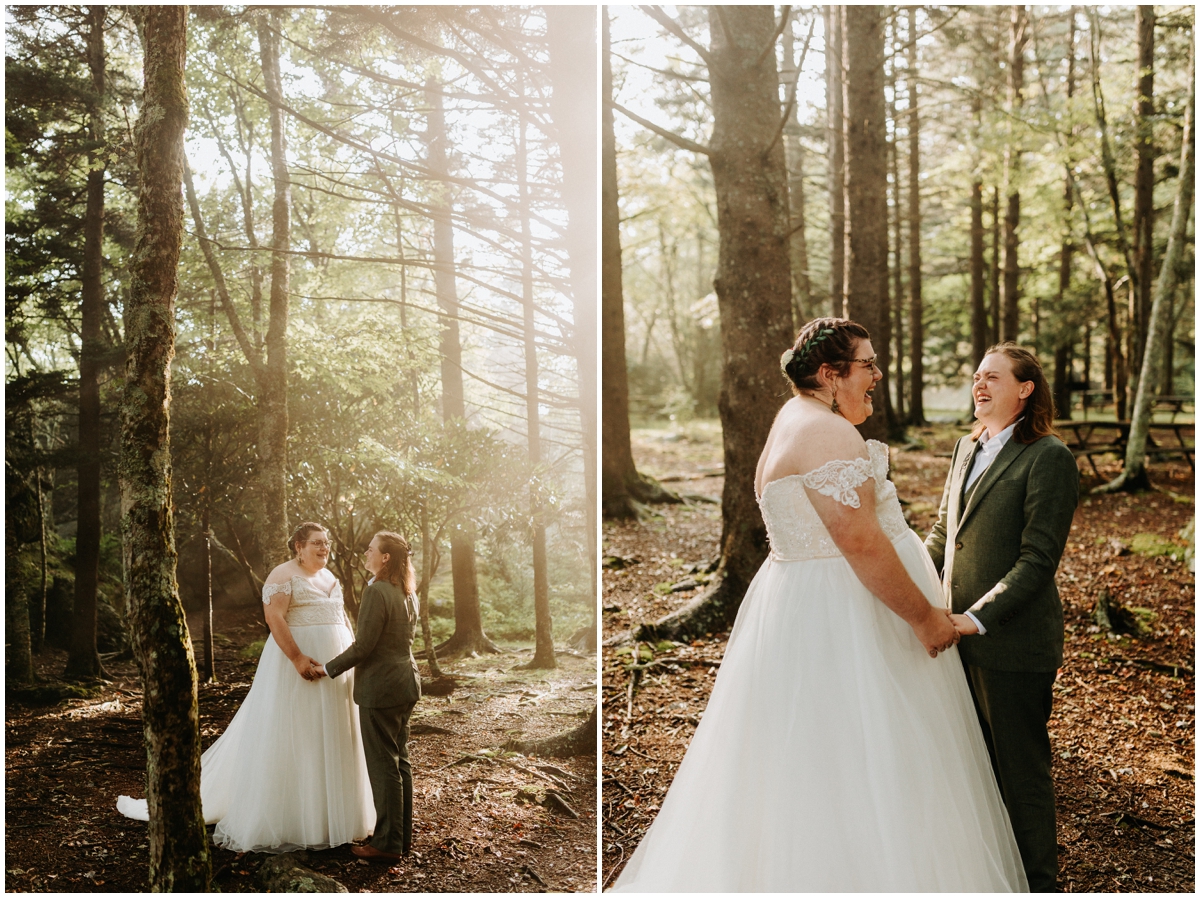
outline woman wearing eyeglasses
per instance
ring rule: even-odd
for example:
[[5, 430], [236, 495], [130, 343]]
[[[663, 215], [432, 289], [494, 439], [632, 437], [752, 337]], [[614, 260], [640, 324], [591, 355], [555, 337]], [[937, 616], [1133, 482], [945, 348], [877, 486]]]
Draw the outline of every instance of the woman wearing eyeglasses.
[[[201, 794], [206, 823], [215, 823], [214, 843], [234, 851], [278, 852], [332, 847], [368, 836], [376, 818], [357, 713], [353, 698], [353, 673], [330, 680], [316, 665], [314, 658], [333, 658], [354, 644], [354, 636], [345, 611], [340, 583], [326, 567], [330, 548], [328, 534], [319, 523], [301, 523], [289, 540], [293, 557], [270, 572], [263, 590], [264, 615], [271, 632], [264, 645], [250, 691], [224, 733], [204, 753], [201, 759]], [[120, 797], [117, 808], [125, 815], [148, 820], [146, 801]]]

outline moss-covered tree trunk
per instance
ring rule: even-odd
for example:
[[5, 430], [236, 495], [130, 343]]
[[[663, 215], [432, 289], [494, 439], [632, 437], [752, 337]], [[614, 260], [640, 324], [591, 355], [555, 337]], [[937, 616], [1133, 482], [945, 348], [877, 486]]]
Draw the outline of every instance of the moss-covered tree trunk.
[[1142, 376], [1138, 383], [1123, 471], [1115, 480], [1099, 489], [1105, 491], [1121, 490], [1133, 491], [1150, 489], [1150, 485], [1145, 466], [1145, 452], [1157, 383], [1162, 367], [1163, 346], [1168, 331], [1171, 301], [1179, 279], [1179, 263], [1186, 241], [1194, 190], [1194, 112], [1195, 94], [1193, 49], [1189, 62], [1188, 83], [1189, 91], [1186, 109], [1177, 190], [1173, 209], [1171, 230], [1155, 290], [1150, 316]]
[[289, 423], [287, 388], [287, 330], [290, 300], [290, 177], [286, 157], [286, 136], [280, 74], [280, 13], [273, 11], [258, 15], [257, 24], [265, 91], [268, 98], [273, 182], [271, 279], [268, 326], [265, 341], [265, 363], [260, 381], [258, 447], [263, 516], [262, 544], [265, 565], [269, 569], [291, 557], [287, 545], [290, 532], [287, 511], [287, 438]]
[[1154, 96], [1154, 34], [1156, 19], [1153, 5], [1138, 5], [1135, 14], [1135, 29], [1137, 33], [1138, 65], [1135, 77], [1136, 96], [1134, 106], [1135, 121], [1137, 126], [1135, 188], [1133, 215], [1133, 253], [1137, 274], [1135, 281], [1137, 286], [1134, 302], [1134, 344], [1129, 365], [1132, 371], [1144, 372], [1142, 360], [1147, 338], [1154, 289], [1153, 278], [1154, 251], [1153, 242], [1154, 220], [1154, 170], [1156, 154], [1153, 136]]
[[149, 808], [149, 887], [155, 891], [207, 891], [212, 867], [200, 801], [200, 749], [195, 662], [177, 586], [170, 453], [170, 365], [174, 354], [177, 269], [182, 237], [182, 194], [183, 138], [189, 113], [184, 78], [187, 6], [148, 6], [139, 15], [144, 51], [143, 109], [134, 134], [139, 180], [136, 245], [131, 259], [124, 322], [127, 353], [125, 386], [121, 406], [122, 438], [119, 466], [126, 587], [135, 652], [142, 675], [144, 701], [142, 714], [147, 756], [146, 790]]
[[602, 311], [602, 420], [601, 496], [603, 516], [607, 518], [624, 519], [637, 517], [639, 503], [679, 501], [677, 496], [665, 490], [654, 480], [638, 473], [632, 454], [629, 417], [629, 396], [626, 358], [616, 150], [611, 102], [613, 95], [608, 15], [605, 10], [602, 22], [602, 52], [603, 90], [601, 167]]
[[775, 35], [774, 9], [769, 6], [716, 6], [708, 8], [712, 46], [708, 56], [714, 120], [709, 152], [715, 190], [720, 243], [715, 285], [721, 322], [722, 378], [719, 402], [725, 472], [722, 500], [721, 555], [709, 589], [683, 608], [642, 631], [678, 640], [730, 627], [752, 577], [766, 557], [768, 545], [754, 490], [755, 468], [773, 420], [787, 392], [777, 356], [792, 343], [791, 283], [788, 250], [787, 176], [782, 141], [775, 140], [780, 115], [775, 54], [769, 51]]
[[[844, 8], [845, 109], [847, 126], [845, 142], [848, 252], [846, 270], [846, 316], [864, 325], [873, 337], [872, 345], [885, 371], [890, 335], [887, 256], [887, 148], [884, 85], [884, 8], [877, 6], [848, 6]], [[875, 413], [858, 427], [864, 437], [887, 441], [891, 422], [885, 377], [875, 395]], [[914, 251], [916, 241], [910, 237], [910, 260], [915, 258], [918, 275], [914, 282], [914, 267], [910, 261], [910, 332], [912, 347], [921, 347], [919, 276], [919, 251]], [[920, 413], [918, 394], [919, 353], [914, 350], [910, 375], [913, 379], [911, 413], [914, 417]], [[919, 229], [919, 218], [913, 218], [913, 198], [916, 194], [916, 184], [910, 184], [910, 229]]]
[[70, 649], [64, 675], [70, 678], [89, 678], [103, 674], [97, 647], [97, 611], [101, 533], [101, 407], [99, 378], [104, 347], [102, 323], [105, 313], [102, 280], [102, 256], [105, 173], [101, 101], [105, 88], [105, 55], [103, 31], [106, 7], [89, 6], [87, 48], [93, 95], [88, 114], [88, 136], [94, 147], [88, 154], [87, 196], [84, 223], [84, 248], [81, 282], [79, 438], [77, 467], [78, 489], [78, 516], [74, 602]]
[[[462, 353], [458, 322], [459, 311], [456, 285], [448, 138], [446, 132], [441, 84], [431, 81], [425, 87], [429, 107], [426, 137], [429, 169], [445, 179], [433, 186], [434, 252], [434, 278], [440, 317], [439, 343], [442, 415], [445, 421], [466, 418], [462, 368]], [[450, 529], [451, 563], [454, 597], [455, 630], [450, 639], [438, 646], [436, 651], [442, 655], [500, 651], [483, 630], [476, 566], [474, 524], [464, 518]]]

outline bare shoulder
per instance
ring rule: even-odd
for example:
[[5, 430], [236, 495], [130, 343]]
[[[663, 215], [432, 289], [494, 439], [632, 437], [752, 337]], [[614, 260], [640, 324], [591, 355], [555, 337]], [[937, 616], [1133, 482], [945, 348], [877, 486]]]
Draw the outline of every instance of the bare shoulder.
[[762, 468], [762, 484], [785, 476], [807, 473], [832, 460], [850, 460], [869, 457], [865, 441], [854, 426], [840, 416], [804, 405], [799, 405], [790, 409], [785, 405], [775, 423]]
[[277, 584], [289, 582], [293, 576], [300, 575], [298, 563], [293, 559], [276, 566], [271, 572], [265, 582], [267, 584]]

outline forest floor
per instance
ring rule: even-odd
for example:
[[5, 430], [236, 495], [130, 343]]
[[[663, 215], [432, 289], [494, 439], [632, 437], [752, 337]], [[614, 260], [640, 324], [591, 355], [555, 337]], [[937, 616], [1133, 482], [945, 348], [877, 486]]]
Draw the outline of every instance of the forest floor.
[[[1179, 534], [1194, 514], [1194, 475], [1184, 461], [1151, 464], [1149, 471], [1156, 490], [1147, 494], [1088, 495], [1101, 482], [1088, 467], [1082, 474], [1081, 499], [1058, 576], [1067, 627], [1064, 665], [1055, 685], [1050, 734], [1054, 748], [1061, 891], [1193, 893], [1195, 888], [1194, 702], [1195, 577], [1176, 556], [1184, 546]], [[686, 645], [619, 642], [603, 647], [603, 882], [612, 882], [652, 821], [706, 705], [729, 634], [715, 633]], [[717, 556], [721, 517], [718, 501], [723, 487], [719, 424], [698, 420], [679, 428], [634, 430], [634, 454], [640, 470], [695, 498], [683, 505], [656, 505], [644, 521], [604, 524], [604, 640], [680, 607], [702, 590], [706, 565]], [[935, 520], [953, 444], [965, 430], [950, 424], [911, 431], [912, 443], [892, 450], [892, 476], [913, 528], [924, 536]], [[1092, 613], [1102, 590], [1127, 608], [1147, 628], [1140, 638], [1115, 635], [1097, 625]], [[639, 660], [665, 662], [645, 672], [629, 702], [629, 664], [635, 652]], [[1096, 460], [1104, 481], [1119, 473], [1118, 461], [1108, 456]]]
[[[507, 653], [441, 663], [459, 685], [450, 696], [422, 698], [412, 719], [411, 758], [415, 780], [414, 853], [399, 865], [369, 864], [352, 856], [349, 845], [309, 853], [309, 867], [341, 882], [350, 892], [477, 892], [596, 891], [596, 757], [539, 759], [499, 751], [508, 738], [537, 739], [574, 729], [595, 706], [595, 656], [560, 651], [556, 671], [516, 670], [532, 657], [532, 647], [518, 647]], [[133, 662], [108, 664], [114, 680], [87, 698], [45, 708], [6, 704], [5, 753], [5, 891], [139, 892], [148, 890], [147, 825], [118, 815], [114, 804], [119, 793], [143, 797], [145, 764], [140, 715], [141, 685]], [[266, 630], [257, 607], [215, 610], [217, 684], [200, 686], [201, 742], [206, 749], [225, 728], [248, 691]], [[226, 892], [264, 890], [257, 871], [268, 854], [238, 854], [213, 846], [213, 889]], [[36, 658], [41, 677], [51, 681], [65, 666], [66, 653], [49, 651]], [[559, 792], [578, 815], [576, 819], [536, 804], [548, 789]]]

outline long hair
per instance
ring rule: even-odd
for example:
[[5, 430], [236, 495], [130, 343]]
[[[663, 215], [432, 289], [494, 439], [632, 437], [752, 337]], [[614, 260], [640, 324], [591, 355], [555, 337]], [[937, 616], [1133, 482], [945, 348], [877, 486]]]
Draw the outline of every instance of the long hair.
[[303, 543], [307, 541], [311, 533], [319, 531], [327, 534], [326, 529], [322, 525], [312, 522], [304, 522], [298, 526], [291, 536], [289, 542], [289, 548], [293, 557], [298, 555], [297, 543]]
[[791, 356], [784, 354], [785, 361], [781, 366], [795, 394], [802, 390], [817, 390], [822, 387], [816, 376], [822, 364], [829, 364], [841, 378], [849, 374], [859, 342], [870, 339], [870, 334], [865, 327], [848, 319], [824, 317], [811, 320], [801, 329], [791, 349]]
[[[1031, 382], [1035, 385], [1032, 394], [1027, 398], [1019, 420], [1014, 427], [1013, 439], [1022, 444], [1029, 444], [1049, 435], [1059, 436], [1053, 426], [1056, 412], [1052, 393], [1040, 363], [1034, 354], [1012, 342], [1007, 341], [991, 346], [984, 355], [999, 353], [1005, 355], [1011, 362], [1013, 374], [1019, 383]], [[976, 442], [987, 427], [979, 421], [971, 434], [971, 439]]]
[[416, 588], [414, 568], [411, 559], [411, 553], [408, 542], [400, 534], [390, 531], [379, 531], [374, 535], [379, 542], [379, 552], [389, 555], [388, 561], [376, 574], [376, 580], [385, 580], [402, 588], [408, 594], [415, 594]]

